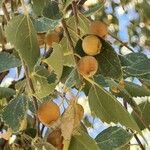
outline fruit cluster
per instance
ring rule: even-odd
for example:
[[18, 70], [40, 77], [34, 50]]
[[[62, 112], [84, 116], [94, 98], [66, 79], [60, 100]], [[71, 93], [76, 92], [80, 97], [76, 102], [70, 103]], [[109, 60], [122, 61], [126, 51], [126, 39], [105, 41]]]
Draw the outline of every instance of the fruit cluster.
[[[53, 123], [57, 121], [61, 116], [60, 111], [60, 109], [57, 104], [56, 104], [52, 101], [48, 101], [43, 103], [39, 106], [37, 113], [38, 118], [40, 122], [46, 126], [48, 126], [48, 127]], [[57, 150], [61, 150], [63, 146], [63, 138], [61, 134], [61, 130], [62, 129], [58, 128], [54, 130], [48, 135], [47, 140], [47, 142], [51, 143], [54, 147], [56, 147]], [[84, 113], [84, 109], [83, 108], [80, 104], [76, 103], [74, 110], [75, 108], [75, 123], [77, 123], [81, 121], [83, 117]]]
[[92, 21], [89, 27], [89, 34], [84, 37], [82, 41], [82, 48], [86, 56], [81, 57], [81, 58], [78, 63], [78, 70], [80, 74], [86, 77], [91, 77], [96, 74], [96, 73], [98, 69], [98, 63], [95, 57], [93, 57], [97, 55], [101, 52], [102, 48], [102, 45], [101, 38], [105, 38], [108, 33], [107, 28], [107, 27], [103, 22], [99, 21]]

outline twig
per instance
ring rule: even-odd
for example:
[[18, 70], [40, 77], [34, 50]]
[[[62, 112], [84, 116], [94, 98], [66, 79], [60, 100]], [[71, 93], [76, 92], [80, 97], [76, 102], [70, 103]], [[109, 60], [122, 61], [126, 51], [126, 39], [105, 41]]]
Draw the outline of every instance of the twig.
[[150, 133], [150, 127], [146, 124], [144, 119], [142, 115], [141, 117], [133, 108], [134, 115], [135, 114], [142, 123], [144, 126], [144, 127], [148, 129]]
[[80, 35], [79, 22], [78, 17], [78, 13], [77, 15], [78, 10], [76, 1], [73, 1], [72, 4], [73, 13], [75, 18], [76, 27], [76, 31], [78, 35]]
[[109, 34], [110, 36], [115, 39], [119, 42], [124, 46], [130, 50], [134, 53], [135, 53], [133, 49], [129, 47], [126, 43], [123, 42], [115, 36], [110, 33]]
[[[33, 95], [35, 94], [35, 90], [33, 84], [33, 83], [29, 75], [29, 73], [28, 68], [23, 60], [22, 61], [25, 71], [26, 78], [29, 86]], [[38, 110], [38, 104], [37, 100], [35, 96], [32, 96], [34, 106], [36, 111]], [[38, 127], [37, 131], [39, 131], [36, 133], [40, 134], [40, 133], [39, 125], [40, 123], [37, 116], [34, 117], [36, 117], [35, 120], [36, 118], [36, 123]]]
[[45, 125], [42, 124], [41, 132], [40, 136], [41, 134], [41, 138], [42, 136], [44, 131]]
[[146, 150], [145, 149], [140, 140], [136, 134], [134, 134], [134, 133], [131, 129], [131, 131], [134, 135], [134, 137], [136, 140], [138, 144], [142, 150]]
[[10, 19], [10, 17], [6, 7], [4, 3], [2, 3], [2, 9], [5, 17], [7, 21], [7, 23]]
[[[138, 144], [141, 148], [142, 150], [146, 150], [145, 149], [137, 135], [130, 129], [131, 132], [133, 133], [134, 137], [136, 140]], [[124, 108], [125, 106], [126, 110], [128, 110], [127, 106], [127, 102], [124, 100], [123, 99]]]
[[73, 52], [75, 51], [75, 50], [72, 39], [71, 38], [71, 37], [67, 28], [66, 22], [64, 18], [62, 18], [61, 22], [64, 30], [67, 38], [71, 47]]

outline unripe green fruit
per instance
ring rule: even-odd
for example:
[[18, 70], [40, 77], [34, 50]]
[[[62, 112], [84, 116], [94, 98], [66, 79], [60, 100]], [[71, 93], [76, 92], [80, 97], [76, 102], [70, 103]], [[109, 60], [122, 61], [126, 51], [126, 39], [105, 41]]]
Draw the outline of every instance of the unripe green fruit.
[[98, 54], [98, 52], [99, 54], [102, 46], [102, 44], [100, 40], [97, 36], [93, 35], [89, 35], [85, 37], [82, 42], [82, 47], [84, 52], [89, 55], [93, 56]]

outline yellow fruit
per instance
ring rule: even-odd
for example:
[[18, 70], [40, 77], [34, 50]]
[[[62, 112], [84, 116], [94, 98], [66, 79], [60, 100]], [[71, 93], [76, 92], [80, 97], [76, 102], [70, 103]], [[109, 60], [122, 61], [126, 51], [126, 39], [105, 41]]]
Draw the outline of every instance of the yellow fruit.
[[108, 34], [108, 30], [106, 24], [100, 21], [94, 21], [92, 22], [91, 23], [89, 28], [90, 34], [98, 35], [96, 36], [98, 36], [102, 38], [103, 38]]
[[56, 42], [54, 43], [59, 43], [60, 38], [59, 37], [59, 33], [56, 32], [56, 31], [52, 31], [54, 32], [47, 33], [45, 37], [45, 43], [50, 47], [52, 46], [52, 42], [53, 43]]
[[102, 44], [100, 40], [97, 36], [93, 35], [89, 35], [85, 37], [82, 42], [82, 46], [83, 50], [86, 54], [91, 55], [93, 56], [98, 54], [98, 52], [99, 54], [102, 46]]
[[48, 135], [47, 140], [47, 142], [51, 144], [55, 147], [56, 147], [57, 150], [62, 150], [63, 148], [63, 138], [61, 134], [61, 129], [57, 129], [53, 131]]
[[78, 70], [80, 74], [86, 77], [91, 77], [92, 76], [97, 72], [98, 68], [98, 63], [96, 59], [92, 56], [85, 56], [81, 58], [78, 63]]
[[44, 125], [48, 125], [57, 120], [60, 116], [60, 110], [59, 108], [54, 102], [50, 101], [51, 102], [46, 102], [42, 104], [41, 105], [38, 110], [37, 113], [39, 119]]

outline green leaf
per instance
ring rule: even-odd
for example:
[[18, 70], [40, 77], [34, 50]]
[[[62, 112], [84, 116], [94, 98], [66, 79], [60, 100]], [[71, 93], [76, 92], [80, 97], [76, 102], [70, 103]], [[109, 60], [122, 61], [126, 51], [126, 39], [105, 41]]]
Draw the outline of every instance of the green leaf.
[[84, 132], [80, 132], [82, 133], [79, 133], [79, 135], [75, 135], [72, 137], [70, 145], [69, 150], [99, 150], [99, 148], [97, 144], [89, 135]]
[[131, 64], [134, 64], [139, 63], [143, 61], [148, 59], [146, 55], [142, 53], [132, 53], [125, 55], [125, 58], [129, 61], [130, 61]]
[[77, 71], [77, 69], [73, 69], [66, 80], [65, 85], [69, 88], [71, 88], [75, 86], [78, 86], [81, 82], [79, 74]]
[[52, 68], [57, 76], [58, 81], [62, 75], [63, 69], [64, 58], [63, 55], [63, 50], [60, 44], [58, 44], [54, 43], [52, 47], [53, 47], [53, 51], [51, 55], [46, 59], [43, 61], [45, 62]]
[[0, 55], [0, 72], [3, 72], [9, 70], [11, 68], [17, 67], [21, 65], [21, 61], [13, 55], [5, 52], [1, 52]]
[[107, 42], [102, 39], [101, 38], [102, 44], [102, 48], [101, 53], [96, 56], [96, 58], [99, 63], [99, 73], [103, 75], [105, 77], [109, 77], [115, 79], [121, 79], [122, 77], [122, 73], [120, 61], [117, 54], [111, 45]]
[[[89, 25], [90, 21], [81, 13], [78, 13], [78, 20], [79, 24], [78, 27], [80, 31], [80, 36], [82, 37], [88, 33], [89, 31]], [[67, 25], [68, 25], [70, 29], [69, 29], [72, 39], [75, 43], [76, 45], [76, 43], [79, 38], [79, 36], [77, 34], [76, 28], [76, 24], [75, 17], [74, 16], [70, 17], [67, 21]]]
[[57, 20], [52, 20], [48, 18], [42, 17], [40, 18], [34, 19], [33, 22], [35, 28], [38, 33], [48, 32], [46, 31], [50, 30], [54, 30], [55, 28], [59, 23], [59, 21]]
[[109, 86], [104, 77], [100, 74], [99, 75], [95, 75], [94, 77], [94, 81], [98, 84], [104, 87], [108, 87]]
[[145, 75], [150, 73], [150, 69], [149, 65], [150, 63], [150, 59], [146, 59], [148, 60], [144, 60], [140, 62], [134, 64], [130, 66], [125, 67], [123, 68], [124, 72], [125, 72], [129, 75], [134, 76], [140, 76]]
[[150, 96], [150, 90], [144, 86], [140, 86], [131, 82], [125, 82], [125, 88], [129, 94], [133, 97], [139, 97], [146, 96]]
[[132, 137], [132, 134], [128, 132], [120, 127], [114, 126], [115, 127], [110, 127], [106, 129], [99, 134], [97, 136], [95, 140], [96, 140], [101, 149], [102, 150], [108, 150], [119, 149], [125, 145], [128, 144]]
[[132, 117], [118, 101], [118, 100], [109, 93], [99, 86], [100, 87], [94, 86], [90, 89], [88, 97], [90, 107], [92, 112], [103, 121], [109, 123], [111, 122], [118, 123], [118, 122], [123, 125], [129, 128], [137, 131], [140, 132], [140, 131], [136, 123]]
[[0, 99], [4, 98], [8, 98], [14, 95], [15, 95], [16, 92], [14, 92], [16, 91], [10, 88], [2, 87], [0, 87]]
[[49, 1], [49, 3], [44, 7], [43, 11], [43, 15], [44, 17], [49, 18], [53, 20], [57, 20], [61, 19], [62, 15], [59, 10], [58, 3], [55, 1]]
[[42, 12], [44, 8], [48, 2], [48, 0], [32, 0], [33, 5], [32, 6], [34, 14], [36, 14], [38, 16], [42, 16]]
[[[149, 118], [150, 112], [150, 102], [148, 101], [144, 102], [142, 102], [142, 103], [138, 105], [141, 110], [143, 118], [143, 120], [144, 120], [146, 125], [149, 126], [150, 124], [150, 116]], [[145, 127], [141, 121], [139, 119], [133, 111], [132, 114], [132, 115], [137, 123], [140, 129], [143, 130], [145, 129]]]
[[28, 108], [28, 100], [26, 96], [24, 95], [20, 95], [18, 96], [12, 100], [10, 102], [3, 110], [2, 113], [2, 118], [3, 120], [6, 124], [7, 125], [15, 132], [19, 132], [18, 131], [21, 125], [22, 120], [26, 117], [26, 113]]
[[61, 40], [60, 44], [61, 44], [64, 55], [64, 64], [62, 65], [70, 67], [74, 67], [76, 64], [73, 52], [72, 51], [69, 44], [68, 45], [68, 41], [65, 37]]
[[15, 48], [18, 52], [21, 57], [25, 62], [28, 67], [30, 72], [32, 72], [37, 61], [40, 55], [40, 53], [36, 36], [36, 32], [35, 31], [32, 23], [29, 17], [29, 16], [20, 15], [13, 18], [9, 23], [6, 29], [6, 35], [8, 40]]
[[32, 76], [34, 86], [35, 88], [35, 95], [39, 98], [41, 99], [42, 98], [47, 96], [53, 92], [56, 86], [56, 84], [55, 79], [53, 82], [49, 83], [48, 81], [48, 77], [43, 76], [39, 76], [41, 75], [35, 73], [33, 77]]

